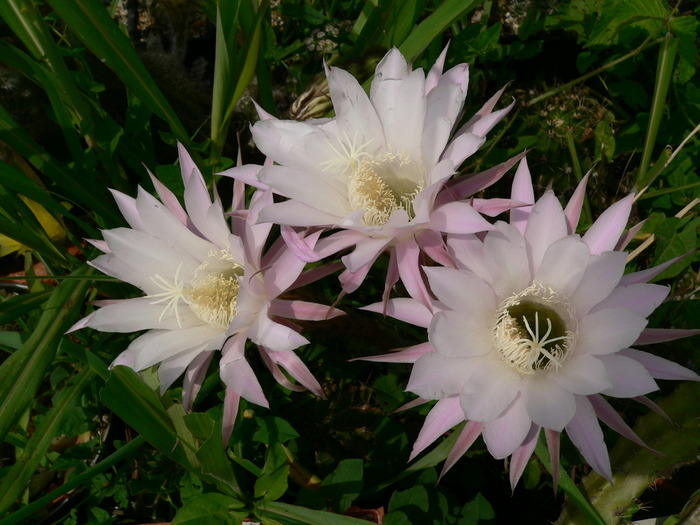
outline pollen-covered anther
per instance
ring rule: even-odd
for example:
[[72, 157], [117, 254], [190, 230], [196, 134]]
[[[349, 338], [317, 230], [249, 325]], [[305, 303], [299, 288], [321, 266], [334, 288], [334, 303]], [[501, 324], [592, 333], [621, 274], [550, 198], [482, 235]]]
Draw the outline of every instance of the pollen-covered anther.
[[236, 314], [237, 299], [240, 286], [238, 277], [243, 274], [243, 269], [233, 258], [228, 251], [212, 252], [196, 271], [192, 286], [186, 293], [186, 300], [193, 312], [199, 319], [212, 326], [228, 327]]
[[366, 225], [380, 227], [386, 224], [394, 212], [400, 209], [405, 210], [411, 220], [414, 216], [414, 201], [416, 197], [425, 187], [425, 169], [406, 155], [398, 155], [391, 153], [385, 153], [380, 156], [362, 158], [348, 180], [348, 192], [350, 206], [354, 209], [360, 209], [364, 210], [363, 220]]
[[530, 375], [540, 371], [560, 368], [570, 354], [576, 340], [576, 321], [570, 303], [554, 291], [540, 284], [534, 284], [521, 292], [513, 295], [502, 303], [496, 315], [493, 330], [493, 340], [500, 357], [509, 365], [522, 374]]

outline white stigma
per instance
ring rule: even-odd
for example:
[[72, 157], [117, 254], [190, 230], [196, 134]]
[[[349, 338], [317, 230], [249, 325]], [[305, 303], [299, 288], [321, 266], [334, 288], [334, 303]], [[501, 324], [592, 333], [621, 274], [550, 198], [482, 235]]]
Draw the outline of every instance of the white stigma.
[[493, 340], [500, 356], [506, 363], [521, 373], [528, 375], [541, 371], [560, 368], [574, 346], [576, 337], [576, 324], [574, 312], [569, 302], [554, 291], [539, 284], [534, 284], [521, 292], [513, 295], [503, 302], [497, 313], [493, 329]]
[[337, 172], [342, 173], [348, 170], [355, 170], [360, 161], [364, 158], [370, 157], [370, 154], [365, 150], [375, 139], [371, 139], [364, 143], [358, 145], [357, 132], [352, 139], [345, 133], [343, 133], [344, 140], [338, 140], [336, 145], [327, 140], [327, 144], [336, 155], [336, 158], [321, 163], [324, 172]]
[[363, 157], [359, 162], [348, 179], [348, 194], [350, 207], [355, 210], [364, 209], [363, 222], [368, 226], [380, 227], [385, 225], [395, 211], [404, 209], [411, 220], [415, 216], [413, 202], [417, 196], [425, 187], [425, 168], [405, 154], [399, 155], [387, 152], [380, 155]]
[[181, 300], [185, 301], [185, 292], [183, 283], [180, 281], [179, 276], [182, 265], [181, 263], [177, 269], [172, 283], [168, 282], [165, 278], [157, 274], [150, 277], [151, 281], [159, 288], [163, 290], [163, 293], [152, 294], [148, 297], [159, 298], [149, 304], [155, 304], [166, 303], [159, 317], [159, 322], [163, 322], [163, 318], [172, 313], [174, 313], [179, 327], [182, 327], [181, 321], [178, 308]]

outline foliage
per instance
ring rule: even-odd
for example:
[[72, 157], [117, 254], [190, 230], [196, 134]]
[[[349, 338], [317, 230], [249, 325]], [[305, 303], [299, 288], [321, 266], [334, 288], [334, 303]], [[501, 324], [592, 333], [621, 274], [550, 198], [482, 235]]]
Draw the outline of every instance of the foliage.
[[[24, 250], [1, 258], [3, 275], [17, 272], [24, 277], [3, 279], [0, 344], [0, 523], [127, 523], [172, 520], [173, 524], [239, 523], [248, 516], [269, 524], [353, 524], [383, 507], [385, 524], [432, 523], [438, 524], [541, 523], [557, 519], [567, 499], [593, 524], [602, 520], [586, 498], [596, 480], [581, 481], [588, 470], [571, 444], [563, 443], [559, 493], [553, 496], [546, 449], [528, 464], [523, 484], [510, 496], [506, 470], [477, 447], [438, 483], [437, 465], [446, 458], [453, 434], [409, 464], [406, 460], [427, 408], [394, 412], [412, 398], [404, 392], [407, 370], [401, 365], [380, 365], [348, 360], [419, 342], [425, 337], [414, 328], [355, 310], [381, 296], [385, 268], [375, 268], [362, 288], [337, 304], [353, 314], [304, 328], [311, 342], [301, 355], [323, 384], [326, 400], [265, 383], [273, 411], [241, 402], [241, 416], [229, 444], [221, 441], [222, 389], [213, 365], [192, 413], [184, 412], [179, 387], [160, 394], [153, 370], [142, 374], [108, 366], [132, 336], [91, 332], [63, 335], [95, 299], [133, 296], [133, 288], [100, 276], [84, 262], [95, 257], [94, 248], [81, 239], [99, 237], [99, 229], [124, 225], [107, 188], [134, 195], [137, 184], [152, 190], [148, 169], [178, 193], [175, 141], [185, 143], [209, 181], [239, 154], [247, 161], [259, 160], [249, 144], [248, 123], [255, 118], [250, 97], [274, 115], [325, 115], [322, 62], [342, 66], [367, 81], [383, 52], [395, 45], [419, 66], [430, 66], [449, 41], [448, 65], [469, 61], [471, 70], [468, 108], [476, 108], [502, 86], [517, 106], [464, 171], [474, 173], [530, 148], [528, 160], [540, 192], [550, 184], [564, 194], [591, 171], [584, 223], [631, 190], [639, 192], [634, 216], [647, 220], [633, 243], [641, 248], [631, 267], [648, 268], [697, 249], [700, 142], [691, 133], [700, 122], [700, 76], [696, 49], [700, 40], [699, 6], [687, 0], [671, 6], [664, 0], [461, 1], [457, 0], [293, 0], [278, 2], [243, 0], [157, 1], [140, 3], [141, 27], [132, 25], [121, 1], [113, 0], [107, 8], [96, 0], [3, 0], [0, 5], [0, 231]], [[656, 281], [671, 287], [671, 298], [652, 319], [654, 326], [699, 327], [697, 251], [668, 268]], [[669, 473], [696, 459], [697, 429], [688, 422], [681, 452], [652, 460], [615, 453], [624, 468]], [[657, 350], [694, 369], [700, 369], [697, 341], [684, 340]], [[647, 442], [663, 451], [675, 439], [670, 424], [647, 423]], [[633, 518], [614, 509], [629, 507], [647, 486], [634, 486], [623, 501], [594, 503], [618, 520]], [[340, 289], [332, 275], [304, 292], [330, 305]], [[697, 481], [668, 514], [677, 514], [698, 488]], [[697, 407], [674, 398], [668, 401], [686, 416]], [[637, 416], [636, 408], [619, 403], [627, 419]], [[217, 180], [219, 194], [226, 199], [231, 187]], [[503, 193], [509, 181], [486, 192]], [[562, 521], [576, 512], [567, 507]]]

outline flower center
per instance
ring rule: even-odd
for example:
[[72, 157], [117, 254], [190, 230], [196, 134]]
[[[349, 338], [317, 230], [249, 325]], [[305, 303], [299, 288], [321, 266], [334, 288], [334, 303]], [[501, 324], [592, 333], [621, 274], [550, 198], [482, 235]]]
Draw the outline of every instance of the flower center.
[[240, 286], [237, 278], [243, 274], [243, 267], [236, 262], [228, 251], [211, 252], [207, 258], [197, 269], [190, 289], [186, 290], [184, 298], [195, 315], [201, 320], [210, 325], [225, 328], [229, 326], [236, 313], [237, 298]]
[[496, 314], [492, 337], [500, 357], [509, 365], [522, 374], [528, 375], [553, 368], [558, 369], [570, 354], [576, 340], [576, 322], [573, 309], [569, 302], [555, 291], [540, 284], [534, 284], [526, 289], [507, 298], [501, 305]]
[[425, 187], [425, 169], [405, 154], [398, 155], [387, 152], [374, 157], [366, 156], [360, 158], [348, 180], [348, 190], [350, 206], [356, 210], [360, 209], [364, 210], [363, 222], [368, 226], [382, 227], [386, 223], [395, 211], [402, 209], [406, 211], [411, 220], [414, 216], [413, 202], [416, 197]]

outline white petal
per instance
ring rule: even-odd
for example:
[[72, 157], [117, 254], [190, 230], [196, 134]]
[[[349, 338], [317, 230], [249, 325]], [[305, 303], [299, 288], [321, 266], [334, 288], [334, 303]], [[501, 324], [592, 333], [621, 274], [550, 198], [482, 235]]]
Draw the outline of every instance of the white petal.
[[434, 317], [429, 329], [429, 340], [440, 355], [447, 357], [472, 357], [485, 354], [492, 350], [492, 336], [489, 322], [493, 317], [494, 310], [490, 310], [491, 315], [472, 315], [468, 312], [460, 311], [439, 311]]
[[547, 249], [556, 241], [568, 235], [568, 230], [565, 216], [562, 207], [552, 191], [547, 191], [534, 205], [529, 216], [524, 236], [528, 244], [531, 264], [533, 269], [537, 270]]
[[627, 398], [641, 396], [653, 391], [658, 390], [658, 386], [647, 370], [641, 363], [634, 359], [618, 354], [598, 356], [606, 368], [609, 376], [612, 381], [612, 387], [602, 392], [603, 394], [615, 397], [620, 397]]
[[494, 361], [490, 362], [484, 362], [465, 384], [460, 397], [461, 405], [468, 420], [486, 422], [498, 419], [513, 401], [520, 391], [521, 379], [518, 373], [510, 369], [501, 362]]
[[[327, 177], [320, 177], [313, 173], [280, 166], [270, 166], [264, 168], [260, 173], [260, 180], [283, 195], [298, 201], [332, 216], [342, 217], [351, 211], [349, 205], [347, 194], [347, 188], [343, 189], [338, 183]], [[264, 212], [260, 214], [264, 216]]]
[[569, 236], [555, 242], [547, 248], [541, 263], [535, 274], [534, 281], [549, 287], [566, 296], [570, 296], [580, 282], [586, 270], [590, 254], [587, 245], [576, 236]]
[[459, 270], [450, 268], [434, 267], [424, 267], [432, 291], [439, 300], [448, 307], [459, 312], [463, 312], [467, 315], [477, 315], [481, 312], [486, 312], [482, 315], [490, 315], [496, 311], [496, 299], [492, 290], [489, 285], [468, 270]]
[[414, 365], [406, 389], [418, 395], [424, 399], [440, 399], [457, 394], [461, 391], [466, 380], [474, 371], [474, 367], [481, 361], [477, 359], [468, 359], [446, 358], [439, 355], [435, 352], [431, 352], [420, 357]]
[[[575, 310], [579, 316], [583, 316], [612, 293], [623, 274], [627, 256], [625, 252], [606, 252], [601, 254], [591, 256], [588, 261], [588, 265], [579, 285], [569, 298]], [[612, 304], [606, 307], [614, 307], [620, 305]]]
[[123, 333], [151, 329], [169, 329], [188, 328], [202, 323], [191, 313], [190, 309], [182, 300], [178, 310], [179, 322], [173, 311], [164, 316], [165, 303], [153, 304], [159, 299], [151, 297], [140, 297], [120, 301], [103, 307], [92, 313], [89, 319], [84, 325], [101, 331]]
[[597, 311], [585, 317], [579, 322], [578, 331], [578, 338], [575, 351], [582, 354], [597, 355], [614, 353], [633, 344], [647, 323], [646, 319], [642, 316], [623, 308], [611, 308]]
[[463, 105], [466, 93], [461, 85], [442, 83], [428, 94], [426, 116], [422, 142], [422, 154], [426, 166], [431, 166], [437, 163], [446, 145], [455, 123], [457, 116]]
[[528, 414], [521, 397], [518, 397], [503, 415], [498, 419], [485, 423], [483, 428], [482, 435], [489, 451], [495, 459], [502, 459], [510, 455], [522, 444], [529, 432], [532, 424], [532, 421]]
[[531, 284], [532, 280], [525, 239], [516, 228], [504, 223], [497, 223], [499, 230], [488, 232], [484, 240], [484, 251], [486, 263], [491, 269], [492, 280], [490, 282], [498, 297], [505, 297], [517, 292], [521, 291]]
[[589, 245], [592, 254], [597, 254], [606, 251], [613, 250], [620, 238], [625, 228], [630, 213], [634, 198], [634, 195], [630, 195], [617, 202], [604, 211], [600, 216], [591, 226], [583, 237], [583, 241]]
[[592, 395], [603, 391], [613, 386], [607, 372], [606, 368], [600, 360], [595, 357], [587, 355], [574, 355], [567, 359], [563, 365], [558, 371], [550, 373], [551, 379], [555, 381], [563, 388], [575, 394], [584, 395]]
[[292, 200], [288, 200], [270, 205], [264, 208], [259, 214], [258, 219], [262, 222], [268, 222], [285, 225], [306, 227], [307, 226], [332, 226], [338, 223], [342, 217], [331, 213], [327, 213], [316, 209], [306, 204]]
[[551, 430], [560, 431], [570, 422], [574, 415], [576, 408], [574, 395], [569, 391], [550, 379], [545, 373], [544, 377], [528, 378], [524, 383], [522, 391], [528, 413], [534, 423]]
[[670, 287], [653, 284], [642, 283], [625, 286], [618, 286], [601, 302], [597, 304], [592, 310], [592, 312], [608, 308], [614, 308], [621, 307], [636, 313], [645, 317], [649, 316], [664, 300], [670, 291]]

